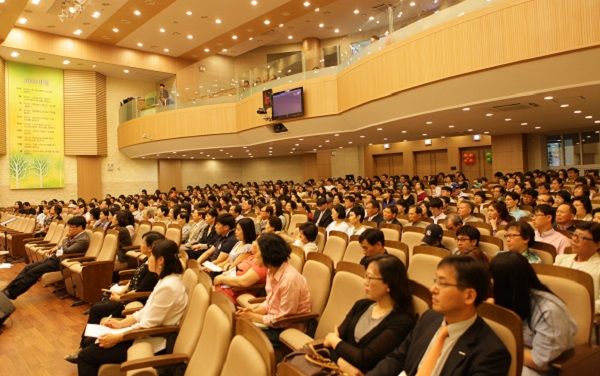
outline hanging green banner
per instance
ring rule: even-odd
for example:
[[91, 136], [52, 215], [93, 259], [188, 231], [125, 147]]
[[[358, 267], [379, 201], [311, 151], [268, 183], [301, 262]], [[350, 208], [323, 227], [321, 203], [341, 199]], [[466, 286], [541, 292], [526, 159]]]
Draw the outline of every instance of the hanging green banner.
[[63, 70], [8, 62], [8, 133], [10, 189], [21, 189], [58, 188], [64, 187], [64, 116], [63, 93]]

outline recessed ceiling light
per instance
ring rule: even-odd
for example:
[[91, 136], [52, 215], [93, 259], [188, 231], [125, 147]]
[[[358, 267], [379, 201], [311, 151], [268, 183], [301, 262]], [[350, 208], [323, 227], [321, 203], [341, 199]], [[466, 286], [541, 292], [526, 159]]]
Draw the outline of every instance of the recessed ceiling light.
[[262, 22], [266, 25], [268, 25], [272, 22], [271, 21], [267, 19]]
[[465, 107], [461, 109], [463, 110], [461, 111], [470, 111], [470, 107]]
[[387, 137], [382, 140], [387, 141], [388, 141], [388, 138]]
[[487, 112], [486, 117], [490, 117], [494, 115], [493, 113], [488, 113]]
[[526, 122], [522, 122], [521, 125], [524, 126], [528, 125], [528, 123]]
[[225, 52], [229, 51], [226, 49], [228, 48], [224, 48], [220, 51]]
[[429, 134], [425, 133], [422, 133], [422, 136], [426, 136]]
[[600, 120], [595, 120], [594, 123], [596, 124], [600, 124]]
[[141, 15], [141, 11], [136, 9], [136, 11], [135, 9], [133, 13], [135, 16], [139, 16]]
[[249, 3], [253, 6], [255, 6], [259, 3], [258, 2], [257, 0], [253, 0]]
[[319, 28], [323, 28], [325, 26], [324, 23], [319, 23], [318, 27], [319, 25]]
[[285, 26], [283, 25], [285, 24], [281, 23], [277, 26], [281, 28]]
[[311, 3], [308, 1], [306, 1], [303, 3], [304, 7], [310, 7]]
[[406, 132], [408, 131], [404, 130], [400, 132], [403, 134], [408, 133]]
[[579, 110], [575, 110], [574, 113], [577, 114], [581, 113], [583, 111]]
[[541, 126], [535, 126], [534, 129], [541, 129]]
[[143, 43], [139, 42], [137, 44], [138, 47], [143, 47]]
[[340, 31], [337, 27], [334, 31], [335, 33], [339, 33]]
[[208, 48], [204, 48], [204, 52], [208, 53], [209, 51], [210, 53], [210, 49]]
[[504, 120], [507, 122], [511, 121], [513, 119], [509, 118], [505, 118]]
[[22, 25], [24, 25], [28, 22], [27, 18], [23, 17], [20, 17], [17, 22]]
[[562, 108], [570, 107], [569, 106], [569, 104], [563, 104], [559, 106]]
[[364, 135], [360, 135], [360, 138], [365, 138], [365, 136]]
[[371, 16], [367, 19], [370, 21], [374, 20], [374, 18], [375, 17]]
[[111, 30], [115, 33], [118, 33], [119, 31], [119, 29], [115, 27]]
[[325, 143], [329, 143], [331, 141], [329, 140], [325, 140]]
[[96, 68], [96, 64], [94, 64], [93, 63], [92, 68]]
[[297, 139], [300, 141], [304, 141], [304, 139], [302, 138]]
[[80, 29], [76, 29], [73, 33], [73, 34], [78, 36], [82, 34], [82, 30]]
[[185, 14], [189, 16], [192, 16], [193, 12], [191, 10], [187, 10]]
[[339, 135], [341, 134], [338, 133], [334, 134], [334, 137], [339, 137]]
[[348, 141], [348, 144], [352, 144], [353, 142], [352, 141]]
[[356, 15], [357, 15], [361, 12], [357, 9], [354, 9], [353, 13]]
[[128, 69], [124, 69], [123, 71], [126, 75], [127, 74], [130, 72]]
[[471, 132], [473, 132], [473, 130], [474, 129], [470, 128], [466, 131]]
[[585, 116], [585, 119], [591, 119], [594, 117], [590, 115], [587, 116]]
[[219, 18], [216, 18], [215, 21], [216, 24], [221, 24], [222, 22], [223, 21]]
[[431, 125], [433, 123], [431, 121], [427, 121], [426, 123], [427, 125]]
[[63, 61], [63, 65], [69, 65], [70, 64], [70, 60], [66, 59], [64, 60]]
[[551, 100], [555, 98], [552, 96], [546, 96], [545, 95], [544, 100]]
[[452, 125], [447, 126], [450, 128], [454, 128], [456, 126]]
[[234, 36], [233, 34], [231, 38], [234, 40], [237, 40], [238, 38], [238, 36], [234, 34]]
[[188, 33], [187, 38], [188, 40], [192, 40], [194, 38], [193, 35], [189, 34]]
[[169, 48], [165, 48], [162, 50], [166, 53], [170, 52]]
[[92, 17], [96, 19], [100, 17], [101, 15], [102, 14], [98, 11], [94, 11], [92, 14]]
[[293, 39], [293, 37], [294, 36], [290, 35], [288, 37], [289, 40]]
[[320, 7], [319, 9], [318, 7], [314, 9], [315, 12], [319, 12], [320, 11]]
[[16, 51], [12, 51], [10, 55], [10, 56], [14, 58], [18, 58], [20, 54], [20, 53]]
[[251, 41], [255, 38], [252, 37], [249, 37], [248, 40]]
[[[38, 5], [40, 4], [40, 0], [31, 0], [31, 3], [34, 5]], [[5, 1], [0, 1], [0, 3], [2, 3]]]
[[408, 4], [412, 7], [414, 7], [416, 4], [416, 2], [414, 1], [412, 1]]
[[489, 134], [491, 132], [487, 131], [482, 132], [485, 134]]
[[167, 31], [165, 29], [161, 27], [159, 30], [159, 32], [164, 33]]

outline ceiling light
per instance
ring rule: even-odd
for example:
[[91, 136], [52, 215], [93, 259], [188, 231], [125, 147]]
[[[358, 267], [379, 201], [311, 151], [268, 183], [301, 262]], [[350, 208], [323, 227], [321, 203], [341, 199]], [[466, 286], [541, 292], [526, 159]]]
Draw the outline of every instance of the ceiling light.
[[96, 68], [96, 66], [98, 65], [94, 64], [93, 63], [92, 68]]
[[600, 120], [595, 120], [594, 123], [596, 124], [600, 124]]
[[474, 129], [470, 128], [466, 131], [471, 132], [473, 132], [473, 130]]
[[361, 12], [357, 9], [354, 9], [353, 13], [356, 15], [357, 15]]
[[367, 19], [370, 21], [374, 20], [374, 18], [375, 17], [371, 16]]
[[192, 16], [193, 12], [191, 10], [187, 10], [185, 14], [189, 16]]
[[403, 14], [403, 13], [404, 12], [400, 11], [397, 16], [399, 18], [401, 18]]
[[474, 134], [473, 137], [473, 141], [480, 141], [481, 139], [481, 135], [479, 134]]
[[20, 54], [20, 53], [16, 51], [12, 51], [10, 55], [10, 56], [14, 58], [18, 58]]
[[585, 119], [591, 119], [594, 117], [590, 115], [587, 116], [585, 116]]
[[462, 108], [462, 111], [470, 111], [470, 108], [469, 107], [466, 107]]
[[271, 21], [267, 19], [262, 22], [266, 25], [268, 25], [272, 22]]
[[293, 37], [294, 36], [290, 35], [288, 37], [289, 40], [293, 39]]
[[543, 98], [545, 99], [543, 100], [551, 100], [555, 98], [552, 96], [547, 96]]
[[488, 113], [487, 112], [486, 117], [490, 117], [494, 115], [493, 113]]
[[170, 52], [169, 48], [165, 48], [162, 50], [166, 53]]
[[119, 29], [115, 27], [111, 30], [115, 33], [118, 33], [119, 31]]
[[281, 28], [285, 26], [283, 25], [285, 24], [281, 23], [277, 26]]
[[320, 7], [319, 9], [318, 7], [314, 9], [315, 12], [319, 12], [320, 11]]
[[28, 21], [27, 18], [24, 17], [20, 17], [17, 22], [22, 25], [25, 25], [27, 22]]
[[138, 47], [143, 47], [143, 43], [139, 42], [137, 44]]
[[136, 9], [136, 11], [135, 9], [133, 13], [135, 16], [139, 16], [141, 15], [141, 11], [140, 11]]
[[66, 58], [63, 62], [63, 65], [69, 65], [70, 63], [71, 62], [67, 59]]
[[124, 69], [123, 71], [126, 75], [127, 74], [130, 72], [128, 69]]
[[227, 52], [228, 51], [227, 48], [224, 48], [220, 51], [223, 52]]
[[96, 19], [98, 19], [101, 15], [101, 13], [97, 11], [95, 11], [92, 13], [92, 17]]
[[426, 136], [429, 134], [425, 133], [422, 133], [422, 136]]
[[388, 140], [388, 139], [387, 137], [382, 140], [386, 141]]
[[512, 120], [511, 118], [506, 118], [504, 119], [506, 123], [507, 122], [508, 122]]
[[433, 123], [431, 121], [427, 121], [426, 123], [427, 125], [431, 125]]
[[193, 35], [189, 34], [188, 33], [187, 38], [188, 40], [192, 40], [194, 38]]
[[408, 133], [406, 132], [408, 131], [404, 130], [400, 132], [403, 134]]
[[216, 18], [215, 21], [216, 24], [221, 24], [222, 22], [223, 21], [219, 18]]
[[339, 33], [340, 31], [337, 27], [334, 31], [335, 33]]
[[251, 41], [255, 38], [252, 37], [249, 37], [248, 40]]
[[210, 49], [208, 48], [204, 48], [204, 52], [208, 53], [209, 51], [210, 53]]
[[310, 7], [311, 3], [308, 1], [306, 1], [303, 3], [304, 7]]
[[[31, 3], [34, 5], [38, 5], [40, 4], [40, 0], [31, 0]], [[2, 3], [5, 1], [0, 1], [0, 3]]]
[[575, 110], [574, 113], [577, 114], [581, 113], [583, 111], [579, 110]]
[[253, 6], [255, 6], [259, 3], [258, 2], [257, 0], [253, 0], [249, 3]]
[[569, 104], [563, 104], [559, 106], [562, 108], [570, 107], [569, 106]]
[[454, 128], [456, 126], [452, 125], [447, 126], [450, 128]]
[[430, 139], [426, 139], [425, 138], [424, 143], [427, 146], [431, 146], [432, 144], [432, 140]]
[[484, 131], [484, 134], [488, 134], [491, 132], [487, 131]]
[[417, 4], [416, 3], [415, 1], [411, 1], [409, 5], [412, 7], [413, 7]]
[[352, 141], [348, 141], [348, 144], [352, 144], [353, 142]]
[[318, 27], [319, 25], [319, 28], [323, 28], [325, 26], [324, 23], [319, 23]]
[[334, 134], [334, 137], [339, 137], [339, 135], [341, 134], [338, 133]]
[[82, 34], [82, 30], [80, 29], [76, 29], [73, 33], [73, 34], [78, 36]]
[[526, 122], [522, 122], [521, 125], [524, 126], [528, 125], [528, 123]]
[[164, 33], [167, 31], [165, 29], [161, 27], [159, 30], [159, 32]]
[[364, 135], [360, 135], [360, 138], [365, 138], [365, 136]]
[[234, 36], [233, 34], [231, 38], [234, 40], [237, 40], [238, 38], [238, 36], [234, 34]]
[[541, 126], [535, 126], [534, 129], [541, 129]]

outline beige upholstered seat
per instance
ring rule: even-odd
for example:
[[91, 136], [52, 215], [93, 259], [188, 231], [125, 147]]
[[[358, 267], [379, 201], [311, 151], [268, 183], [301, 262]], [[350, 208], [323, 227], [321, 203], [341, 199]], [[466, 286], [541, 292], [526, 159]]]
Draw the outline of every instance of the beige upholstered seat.
[[408, 255], [409, 251], [407, 245], [401, 242], [397, 241], [385, 241], [385, 248], [388, 253], [396, 257], [407, 267], [409, 262]]
[[407, 271], [409, 278], [419, 283], [428, 288], [433, 287], [433, 280], [435, 276], [435, 271], [437, 270], [437, 266], [442, 258], [449, 255], [450, 253], [439, 248], [427, 246], [418, 246], [413, 250], [413, 254], [410, 258], [410, 264]]
[[357, 263], [364, 257], [364, 252], [361, 244], [356, 240], [351, 240], [348, 244], [344, 253], [343, 261]]
[[408, 246], [409, 252], [409, 260], [412, 256], [413, 248], [416, 246], [421, 244], [424, 234], [424, 229], [419, 227], [413, 226], [404, 226], [401, 241]]
[[[59, 222], [58, 220], [53, 220], [50, 224], [44, 238], [35, 238], [25, 239], [26, 242], [24, 246], [27, 259], [28, 262], [33, 262], [32, 255], [32, 249], [36, 246], [40, 245], [44, 243], [49, 243], [53, 237], [56, 232]], [[62, 232], [62, 226], [60, 230]]]
[[332, 260], [323, 254], [313, 253], [309, 253], [308, 258], [304, 265], [302, 273], [307, 282], [311, 299], [311, 306], [312, 312], [320, 314], [322, 313], [328, 298], [332, 280], [333, 268]]
[[490, 224], [482, 222], [469, 222], [469, 225], [471, 225], [477, 228], [482, 236], [491, 236], [493, 232], [492, 226]]
[[326, 240], [326, 236], [325, 232], [320, 230], [317, 235], [317, 237], [315, 240], [318, 250], [318, 252], [323, 252], [325, 246]]
[[137, 226], [134, 239], [132, 241], [132, 245], [126, 249], [131, 249], [126, 251], [126, 256], [133, 259], [137, 259], [141, 256], [141, 252], [139, 250], [142, 240], [144, 235], [151, 230], [152, 223], [148, 221], [141, 221]]
[[220, 376], [273, 376], [275, 373], [275, 366], [274, 351], [272, 346], [265, 334], [253, 324], [245, 320], [238, 320], [236, 323], [236, 335], [231, 342], [223, 368]]
[[153, 222], [151, 230], [154, 231], [155, 231], [163, 235], [165, 235], [167, 229], [167, 225], [165, 223], [159, 222]]
[[[323, 339], [327, 333], [332, 332], [343, 320], [347, 313], [356, 301], [365, 297], [364, 290], [364, 274], [360, 275], [346, 271], [338, 271], [334, 277], [332, 286], [327, 303], [319, 320], [315, 335], [315, 339]], [[296, 329], [286, 329], [280, 335], [280, 341], [293, 350], [298, 350], [314, 339], [304, 333]]]
[[490, 261], [499, 252], [503, 249], [503, 245], [502, 240], [496, 237], [490, 236], [481, 236], [480, 240], [479, 245], [480, 250], [486, 254]]
[[416, 313], [420, 316], [425, 312], [430, 309], [432, 302], [431, 292], [428, 288], [417, 282], [409, 280], [411, 289], [413, 305]]
[[178, 224], [170, 224], [167, 229], [165, 233], [165, 238], [174, 241], [177, 245], [179, 247], [181, 242], [182, 232], [181, 226]]
[[402, 227], [401, 225], [393, 224], [382, 223], [380, 226], [380, 230], [383, 232], [385, 240], [388, 241], [388, 240], [395, 241], [400, 241], [400, 239], [402, 231]]
[[291, 235], [296, 231], [296, 227], [300, 224], [305, 223], [309, 220], [306, 214], [293, 213], [291, 217], [287, 226], [287, 232]]
[[483, 302], [478, 308], [478, 313], [491, 328], [503, 343], [511, 356], [511, 361], [508, 376], [520, 376], [523, 365], [523, 330], [522, 321], [518, 315], [512, 311], [497, 305]]
[[[63, 274], [60, 270], [52, 272], [46, 273], [41, 277], [41, 282], [43, 286], [47, 286], [51, 284], [56, 283], [64, 279]], [[90, 229], [86, 229], [85, 231], [90, 239], [90, 243], [83, 257], [95, 258], [100, 248], [97, 244], [93, 244], [91, 243], [93, 233]], [[61, 263], [61, 268], [64, 267], [64, 262], [70, 259], [64, 259]], [[69, 290], [67, 290], [70, 294]]]
[[549, 265], [553, 265], [556, 257], [556, 247], [551, 244], [537, 241], [529, 248], [534, 251], [542, 259], [542, 263]]
[[335, 265], [342, 260], [346, 249], [348, 237], [346, 233], [344, 233], [337, 231], [331, 231], [328, 237], [323, 250], [323, 254], [329, 256]]
[[291, 250], [289, 262], [297, 271], [301, 273], [303, 269], [303, 267], [305, 260], [305, 254], [302, 248], [299, 247], [294, 245], [291, 245]]
[[38, 244], [34, 245], [30, 250], [31, 258], [29, 259], [33, 262], [38, 262], [43, 260], [46, 258], [45, 251], [61, 243], [64, 237], [68, 231], [68, 227], [63, 224], [58, 224], [54, 234], [50, 242], [46, 243]]
[[456, 236], [455, 232], [447, 230], [445, 230], [443, 235], [442, 242], [441, 242], [443, 246], [451, 252], [457, 249], [458, 245], [457, 246]]
[[495, 237], [501, 240], [503, 245], [502, 246], [501, 250], [506, 250], [507, 248], [507, 244], [505, 234], [506, 236], [506, 229], [498, 229], [496, 232]]

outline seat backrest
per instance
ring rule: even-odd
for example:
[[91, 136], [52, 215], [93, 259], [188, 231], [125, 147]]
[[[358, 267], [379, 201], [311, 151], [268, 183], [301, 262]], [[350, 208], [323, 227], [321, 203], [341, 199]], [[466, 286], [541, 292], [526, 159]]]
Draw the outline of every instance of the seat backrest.
[[147, 232], [151, 230], [152, 225], [151, 222], [147, 221], [143, 221], [138, 224], [136, 224], [137, 228], [135, 232], [135, 236], [132, 242], [132, 245], [136, 246], [140, 246], [143, 237]]
[[89, 240], [90, 238], [90, 244], [89, 242], [88, 247], [85, 253], [85, 257], [96, 257], [90, 253], [96, 250], [90, 248], [91, 244], [91, 240], [93, 232], [89, 229], [88, 229], [83, 230], [87, 233]]
[[290, 224], [291, 215], [287, 212], [283, 212], [283, 214], [285, 221], [285, 225], [283, 230], [286, 232], [287, 232]]
[[291, 245], [291, 250], [289, 262], [299, 273], [302, 273], [303, 266], [305, 261], [305, 254], [302, 248], [299, 247], [295, 245]]
[[163, 235], [165, 235], [166, 231], [166, 224], [162, 222], [154, 222], [152, 225], [152, 231], [155, 231]]
[[568, 309], [571, 316], [577, 324], [577, 332], [574, 340], [575, 346], [590, 343], [594, 317], [594, 298], [593, 281], [591, 275], [585, 272], [569, 268], [543, 264], [532, 264], [541, 282], [545, 285], [563, 301]]
[[275, 363], [274, 350], [270, 342], [262, 330], [258, 328], [253, 324], [246, 320], [237, 320], [236, 325], [236, 335], [231, 342], [227, 355], [221, 376], [237, 376], [241, 375], [248, 376], [273, 376], [275, 372]]
[[86, 256], [97, 258], [100, 251], [101, 250], [105, 234], [103, 229], [98, 229], [93, 231], [90, 237], [90, 241], [88, 249], [86, 252]]
[[325, 240], [326, 238], [324, 233], [323, 232], [319, 232], [317, 235], [317, 237], [315, 240], [315, 242], [318, 248], [318, 252], [323, 252], [323, 250], [325, 246]]
[[[399, 230], [392, 228], [382, 227], [379, 229], [383, 232], [385, 240], [399, 241], [400, 239], [401, 233]], [[400, 227], [402, 226], [397, 226]]]
[[486, 254], [490, 261], [496, 254], [502, 250], [503, 246], [502, 240], [496, 237], [490, 236], [481, 236], [479, 244], [479, 249]]
[[315, 334], [315, 339], [323, 339], [327, 333], [332, 332], [344, 319], [346, 314], [357, 300], [365, 298], [364, 285], [364, 275], [359, 275], [346, 271], [339, 271], [334, 275], [332, 286], [327, 303], [319, 321]]
[[413, 305], [415, 310], [415, 313], [419, 315], [419, 317], [431, 307], [432, 302], [432, 298], [431, 293], [429, 289], [423, 285], [413, 280], [409, 280], [412, 296]]
[[295, 231], [298, 224], [306, 223], [308, 220], [308, 218], [306, 214], [293, 213], [289, 221], [289, 225], [287, 226], [287, 230], [290, 234]]
[[454, 251], [456, 248], [457, 250], [457, 242], [455, 237], [445, 236], [444, 235], [441, 242], [444, 247], [451, 251]]
[[502, 250], [507, 250], [507, 244], [505, 235], [506, 233], [506, 229], [498, 229], [496, 232], [495, 237], [501, 240], [502, 242]]
[[51, 241], [51, 239], [54, 235], [58, 227], [58, 221], [54, 220], [49, 224], [49, 226], [47, 232], [43, 240], [46, 241]]
[[478, 306], [478, 313], [491, 328], [503, 343], [510, 354], [511, 361], [508, 376], [520, 376], [523, 366], [523, 330], [522, 321], [518, 315], [512, 311], [497, 305], [484, 302]]
[[204, 324], [206, 312], [210, 303], [210, 296], [206, 291], [203, 286], [196, 284], [190, 295], [188, 293], [188, 303], [186, 309], [187, 311], [183, 320], [174, 345], [173, 353], [179, 354], [180, 353], [191, 356], [196, 345]]
[[66, 227], [64, 223], [59, 223], [56, 227], [55, 231], [51, 239], [50, 240], [51, 243], [55, 243], [58, 244], [63, 234], [66, 230]]
[[556, 247], [551, 244], [537, 241], [529, 248], [535, 251], [542, 260], [542, 263], [549, 265], [553, 265], [556, 257]]
[[322, 313], [328, 298], [331, 286], [333, 271], [333, 263], [330, 258], [323, 254], [315, 253], [309, 253], [307, 260], [304, 264], [302, 274], [305, 278], [307, 282], [311, 298], [312, 312], [320, 314]]
[[325, 246], [322, 253], [330, 257], [335, 265], [342, 260], [345, 252], [347, 243], [346, 240], [338, 236], [333, 235], [328, 237]]
[[[438, 264], [443, 257], [440, 253], [430, 250], [434, 247], [418, 246], [413, 254], [410, 258], [410, 264], [407, 271], [408, 277], [428, 288], [433, 287], [433, 281]], [[442, 252], [444, 251], [438, 248], [436, 248]]]
[[202, 285], [206, 290], [206, 291], [210, 293], [213, 289], [213, 285], [212, 280], [209, 274], [202, 270], [197, 269], [198, 277], [198, 284]]
[[225, 312], [218, 306], [213, 304], [208, 307], [204, 320], [201, 333], [187, 367], [185, 374], [187, 376], [218, 376], [221, 371], [233, 333], [233, 312]]
[[186, 290], [186, 293], [190, 296], [195, 287], [198, 283], [198, 271], [189, 268], [184, 271], [182, 278], [182, 282]]
[[404, 226], [401, 238], [401, 242], [407, 245], [409, 249], [409, 259], [411, 258], [414, 247], [422, 243], [422, 241], [424, 234], [424, 229], [419, 228], [415, 226]]
[[26, 233], [33, 233], [34, 230], [36, 225], [36, 221], [35, 217], [32, 217], [27, 219], [26, 224], [24, 227], [23, 232]]
[[409, 253], [408, 246], [402, 242], [396, 241], [386, 241], [385, 248], [388, 253], [400, 259], [406, 267], [408, 267], [409, 261], [408, 255]]
[[344, 254], [343, 261], [357, 263], [363, 258], [364, 252], [361, 244], [357, 240], [353, 240], [348, 243]]
[[178, 224], [170, 224], [167, 229], [165, 233], [165, 238], [173, 241], [179, 246], [181, 242], [182, 232], [181, 226]]
[[482, 222], [469, 222], [469, 225], [471, 225], [477, 228], [482, 236], [491, 236], [493, 232], [492, 226], [490, 224]]
[[118, 231], [114, 230], [115, 229], [111, 229], [107, 231], [102, 244], [102, 247], [95, 261], [114, 261], [118, 246]]

